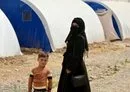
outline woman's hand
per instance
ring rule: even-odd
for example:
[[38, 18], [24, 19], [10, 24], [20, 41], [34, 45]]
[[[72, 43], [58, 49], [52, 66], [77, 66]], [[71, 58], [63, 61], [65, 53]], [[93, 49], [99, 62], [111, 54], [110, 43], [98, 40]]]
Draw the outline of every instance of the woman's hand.
[[67, 74], [71, 73], [71, 71], [67, 69], [66, 68], [66, 72]]

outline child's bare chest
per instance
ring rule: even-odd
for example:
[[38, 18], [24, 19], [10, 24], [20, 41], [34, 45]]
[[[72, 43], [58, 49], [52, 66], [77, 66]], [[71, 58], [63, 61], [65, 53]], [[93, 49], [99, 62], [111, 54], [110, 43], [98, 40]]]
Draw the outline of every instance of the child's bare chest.
[[44, 70], [35, 70], [33, 74], [34, 76], [34, 81], [42, 81], [47, 79], [47, 72], [44, 68]]

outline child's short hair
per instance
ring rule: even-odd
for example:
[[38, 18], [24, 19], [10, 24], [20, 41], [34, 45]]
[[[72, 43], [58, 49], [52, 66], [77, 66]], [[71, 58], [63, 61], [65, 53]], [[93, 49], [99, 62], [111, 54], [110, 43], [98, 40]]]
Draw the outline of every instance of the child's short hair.
[[41, 51], [40, 53], [39, 51], [38, 58], [44, 57], [42, 58], [49, 57], [48, 53], [47, 53], [43, 51]]

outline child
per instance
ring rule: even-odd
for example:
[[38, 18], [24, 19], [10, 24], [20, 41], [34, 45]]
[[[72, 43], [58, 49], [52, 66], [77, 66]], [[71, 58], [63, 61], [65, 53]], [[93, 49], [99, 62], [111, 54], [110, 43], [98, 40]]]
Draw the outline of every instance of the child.
[[32, 73], [30, 75], [28, 82], [28, 92], [32, 92], [32, 87], [34, 90], [33, 92], [51, 92], [52, 86], [52, 75], [50, 71], [47, 67], [46, 64], [47, 64], [49, 55], [48, 54], [44, 52], [40, 52], [38, 55], [38, 59], [37, 60], [39, 64], [38, 65], [36, 68], [32, 69]]

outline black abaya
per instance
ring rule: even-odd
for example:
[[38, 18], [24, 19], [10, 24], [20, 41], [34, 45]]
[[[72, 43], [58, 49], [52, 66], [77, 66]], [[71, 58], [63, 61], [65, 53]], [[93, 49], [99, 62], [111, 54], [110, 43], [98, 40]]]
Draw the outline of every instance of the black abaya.
[[[67, 44], [67, 49], [65, 53], [64, 52], [64, 57], [63, 61], [61, 74], [58, 86], [58, 88], [57, 92], [91, 92], [90, 90], [90, 86], [89, 82], [86, 68], [85, 64], [83, 60], [83, 55], [85, 47], [85, 39], [82, 35], [78, 35], [73, 39], [74, 38], [70, 39], [69, 40]], [[72, 75], [79, 75], [81, 74], [85, 74], [86, 76], [87, 81], [85, 86], [77, 87], [78, 88], [73, 87], [72, 82], [71, 84], [71, 79]], [[71, 73], [67, 73], [66, 70], [67, 69], [71, 71]]]

